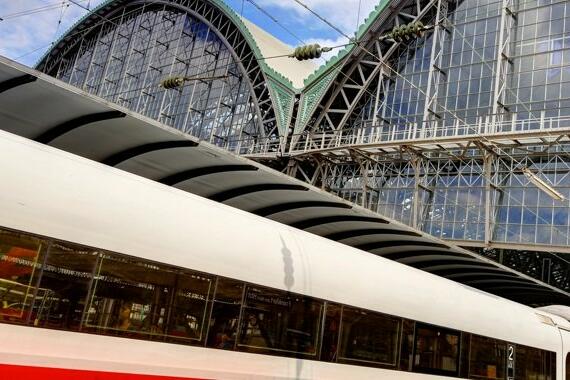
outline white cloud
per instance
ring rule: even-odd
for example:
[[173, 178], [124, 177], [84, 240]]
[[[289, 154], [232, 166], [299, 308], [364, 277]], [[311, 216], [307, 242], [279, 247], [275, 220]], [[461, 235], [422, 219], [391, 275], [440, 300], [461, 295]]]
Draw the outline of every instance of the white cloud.
[[[335, 26], [339, 28], [345, 33], [349, 35], [353, 35], [357, 29], [357, 25], [360, 25], [378, 3], [378, 0], [300, 0], [318, 14], [326, 19]], [[302, 18], [305, 22], [306, 27], [310, 30], [316, 27], [320, 30], [331, 28], [321, 21], [300, 5], [293, 0], [261, 0], [260, 4], [264, 6], [268, 6], [294, 12], [296, 16]], [[360, 15], [358, 11], [360, 5]]]
[[[50, 48], [52, 43], [58, 38], [79, 18], [85, 14], [86, 10], [66, 0], [28, 0], [22, 1], [0, 0], [0, 17], [4, 19], [0, 24], [0, 55], [17, 60], [28, 65], [32, 65]], [[91, 8], [103, 0], [75, 0], [79, 3], [89, 4]]]

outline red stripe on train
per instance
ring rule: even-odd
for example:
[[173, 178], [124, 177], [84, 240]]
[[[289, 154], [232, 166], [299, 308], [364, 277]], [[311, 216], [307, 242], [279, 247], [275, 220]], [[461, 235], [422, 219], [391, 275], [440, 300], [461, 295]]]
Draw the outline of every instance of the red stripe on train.
[[79, 370], [55, 368], [0, 364], [0, 380], [200, 380], [195, 378], [163, 376], [108, 372], [84, 370]]

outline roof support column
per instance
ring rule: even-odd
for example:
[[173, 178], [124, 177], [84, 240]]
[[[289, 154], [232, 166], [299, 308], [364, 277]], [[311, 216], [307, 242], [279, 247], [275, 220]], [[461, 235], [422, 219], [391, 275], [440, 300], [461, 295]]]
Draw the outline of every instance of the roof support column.
[[423, 125], [425, 136], [435, 136], [438, 124], [442, 117], [438, 110], [437, 104], [439, 85], [446, 73], [442, 71], [442, 60], [444, 49], [445, 34], [447, 30], [444, 25], [447, 19], [448, 7], [448, 0], [438, 0], [435, 21], [434, 31], [432, 35], [432, 46], [426, 93], [426, 97], [424, 105], [423, 118]]
[[490, 152], [486, 152], [484, 158], [484, 164], [485, 192], [485, 233], [484, 235], [485, 243], [488, 247], [492, 239], [491, 216], [491, 175], [493, 156]]
[[[425, 219], [425, 215], [427, 211], [430, 208], [433, 197], [433, 190], [427, 186], [426, 181], [429, 177], [427, 172], [429, 168], [429, 165], [426, 157], [419, 153], [409, 148], [405, 149], [412, 155], [411, 163], [414, 173], [414, 191], [412, 203], [412, 207], [411, 226], [420, 230]], [[425, 192], [429, 193], [430, 202], [423, 202]]]
[[486, 148], [482, 144], [478, 144], [480, 149], [484, 152], [483, 159], [483, 173], [485, 184], [485, 221], [484, 242], [487, 247], [491, 246], [495, 231], [498, 207], [502, 203], [503, 191], [499, 185], [500, 179], [500, 169], [499, 171], [500, 162], [499, 158], [495, 152], [490, 149]]
[[511, 68], [513, 62], [511, 58], [511, 37], [513, 29], [516, 25], [516, 16], [513, 10], [517, 0], [502, 0], [500, 21], [499, 26], [499, 38], [497, 42], [498, 48], [495, 66], [495, 70], [492, 118], [493, 130], [497, 130], [495, 123], [499, 123], [503, 121], [503, 117], [510, 111], [505, 105], [506, 101], [505, 96], [507, 88], [507, 84], [508, 74]]
[[[381, 141], [382, 137], [382, 132], [384, 132], [384, 128], [383, 128], [386, 123], [386, 95], [388, 91], [390, 84], [391, 78], [389, 74], [391, 72], [383, 64], [378, 75], [378, 82], [376, 90], [375, 99], [374, 110], [372, 122], [372, 127], [377, 131], [373, 141]], [[382, 101], [379, 100], [383, 97]]]
[[414, 194], [413, 199], [412, 222], [412, 227], [417, 229], [420, 222], [420, 200], [419, 202], [420, 194], [420, 183], [421, 179], [420, 175], [421, 167], [421, 161], [417, 158], [412, 159], [412, 164], [414, 171]]

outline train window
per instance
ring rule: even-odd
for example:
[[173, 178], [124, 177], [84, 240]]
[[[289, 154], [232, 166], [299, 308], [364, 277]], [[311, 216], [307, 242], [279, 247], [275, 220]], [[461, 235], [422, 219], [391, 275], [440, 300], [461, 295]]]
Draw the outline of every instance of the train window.
[[206, 313], [213, 282], [210, 277], [136, 259], [105, 253], [100, 257], [86, 320], [87, 327], [94, 332], [146, 339], [158, 339], [176, 342], [202, 342], [205, 334]]
[[459, 332], [454, 331], [438, 327], [416, 324], [416, 333], [414, 349], [414, 354], [413, 371], [418, 372], [454, 376], [458, 373]]
[[339, 334], [340, 326], [341, 306], [333, 303], [327, 302], [322, 344], [321, 347], [321, 353], [320, 357], [322, 361], [333, 362], [337, 361], [337, 353]]
[[44, 248], [47, 244], [42, 240], [23, 234], [0, 230], [0, 322], [25, 324], [34, 318], [31, 308], [32, 301], [36, 292], [43, 298], [43, 292], [35, 290], [43, 257]]
[[570, 354], [569, 352], [566, 356], [565, 370], [566, 376], [566, 380], [570, 380]]
[[208, 347], [224, 349], [234, 349], [236, 341], [238, 324], [243, 294], [244, 284], [241, 282], [229, 279], [219, 278], [217, 283], [208, 333]]
[[538, 349], [519, 345], [517, 345], [515, 355], [515, 378], [519, 379], [538, 380], [555, 380], [555, 369], [552, 368], [552, 356], [556, 355], [548, 351]]
[[284, 355], [299, 354], [306, 356], [317, 356], [317, 340], [319, 336], [319, 328], [323, 310], [323, 302], [307, 297], [286, 292], [255, 286], [247, 286], [245, 297], [245, 302], [240, 323], [240, 334], [238, 346], [240, 350], [251, 351], [256, 351], [260, 349], [278, 352]]
[[469, 378], [474, 379], [505, 379], [506, 353], [506, 344], [490, 338], [472, 335], [470, 347], [469, 366]]
[[88, 291], [99, 254], [92, 250], [76, 245], [53, 242], [50, 247], [43, 269], [37, 296], [34, 303], [34, 324], [43, 327], [71, 330], [79, 330], [88, 295]]
[[395, 366], [397, 357], [398, 339], [400, 334], [401, 320], [396, 318], [355, 308], [344, 306], [343, 310], [341, 324], [341, 341], [339, 353], [339, 359], [343, 359], [343, 361], [350, 361], [367, 362], [371, 364], [379, 364], [389, 366]]

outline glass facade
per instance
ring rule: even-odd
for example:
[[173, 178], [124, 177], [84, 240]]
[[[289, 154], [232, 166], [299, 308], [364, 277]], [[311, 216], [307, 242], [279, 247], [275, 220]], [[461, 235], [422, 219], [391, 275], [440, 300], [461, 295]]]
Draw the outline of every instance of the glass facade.
[[[426, 119], [424, 110], [433, 41], [432, 33], [407, 43], [392, 64], [399, 74], [391, 78], [376, 114], [383, 122], [380, 135], [382, 140], [404, 139], [410, 137], [410, 130], [415, 128], [412, 137], [438, 136], [473, 135], [481, 132], [479, 124], [492, 119], [498, 56], [500, 48], [501, 16], [502, 0], [474, 0], [458, 2], [453, 8], [451, 2], [447, 16], [447, 32], [441, 33], [443, 48], [440, 68], [444, 79], [439, 82], [437, 105], [432, 111], [438, 115], [437, 128], [421, 126]], [[570, 87], [565, 85], [570, 79], [570, 5], [560, 0], [515, 0], [510, 3], [516, 19], [513, 27], [503, 33], [509, 36], [509, 64], [506, 75], [506, 96], [502, 103], [503, 120], [509, 122], [495, 128], [493, 132], [536, 129], [540, 128], [541, 117], [550, 128], [570, 127]], [[370, 128], [374, 112], [372, 90], [368, 102], [364, 107], [356, 126], [366, 125], [368, 134], [378, 131]]]
[[[369, 164], [344, 162], [334, 163], [323, 181], [325, 187], [342, 197], [441, 238], [473, 242], [516, 243], [527, 247], [536, 245], [566, 247], [570, 244], [569, 215], [570, 180], [569, 145], [562, 132], [558, 135], [555, 129], [570, 128], [570, 3], [562, 0], [515, 0], [507, 2], [510, 12], [503, 12], [503, 0], [449, 1], [446, 30], [442, 30], [441, 75], [438, 87], [436, 104], [427, 114], [436, 113], [434, 124], [427, 124], [425, 105], [434, 33], [428, 33], [401, 46], [391, 65], [399, 72], [386, 79], [379, 95], [379, 108], [374, 110], [377, 80], [369, 87], [357, 112], [360, 118], [352, 124], [343, 126], [343, 135], [355, 135], [363, 142], [414, 144], [415, 139], [436, 139], [429, 148], [411, 150], [402, 145], [398, 154], [388, 150], [370, 153]], [[559, 136], [557, 140], [541, 141], [540, 136], [516, 149], [517, 142], [498, 142], [499, 148], [482, 138], [479, 146], [469, 138], [500, 133], [528, 133], [542, 131], [546, 135]], [[556, 200], [537, 187], [521, 170], [525, 166], [543, 181], [556, 189], [566, 200]], [[437, 138], [465, 139], [455, 148], [439, 148]], [[504, 96], [495, 95], [497, 82], [505, 84]], [[433, 24], [435, 16], [428, 14], [424, 24]], [[500, 62], [507, 63], [502, 69], [503, 77], [497, 74]], [[508, 56], [499, 53], [506, 45]], [[513, 23], [504, 22], [502, 31], [501, 17]]]
[[[206, 141], [225, 147], [259, 134], [259, 120], [249, 81], [243, 74], [242, 66], [222, 40], [217, 31], [201, 20], [175, 7], [151, 5], [123, 9], [108, 22], [96, 24], [76, 46], [71, 46], [55, 67], [54, 74], [57, 78], [82, 89]], [[174, 76], [196, 78], [173, 90], [166, 90], [159, 85], [165, 79]]]

